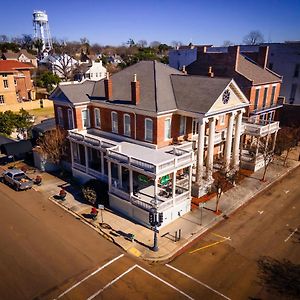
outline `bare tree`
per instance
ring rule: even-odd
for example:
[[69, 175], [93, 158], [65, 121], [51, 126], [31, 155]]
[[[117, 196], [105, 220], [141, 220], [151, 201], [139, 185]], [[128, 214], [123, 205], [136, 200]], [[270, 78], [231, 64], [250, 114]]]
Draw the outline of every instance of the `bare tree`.
[[235, 44], [233, 42], [229, 40], [225, 40], [222, 45], [222, 47], [227, 47], [232, 46]]
[[283, 165], [286, 166], [287, 159], [290, 152], [293, 148], [297, 146], [299, 141], [300, 141], [300, 128], [290, 127], [284, 127], [279, 130], [277, 137], [275, 149], [275, 153], [280, 156], [286, 150]]
[[179, 47], [183, 45], [184, 44], [180, 41], [173, 40], [171, 43], [172, 47], [174, 48]]
[[265, 181], [267, 170], [270, 164], [273, 160], [274, 154], [272, 143], [270, 143], [270, 135], [266, 135], [268, 136], [259, 139], [258, 142], [258, 152], [263, 156], [264, 164], [264, 169], [261, 181]]
[[7, 35], [3, 34], [1, 35], [0, 36], [0, 43], [10, 42], [9, 41], [9, 37]]
[[47, 160], [58, 165], [61, 160], [61, 159], [66, 152], [67, 146], [67, 139], [66, 141], [67, 134], [66, 130], [59, 128], [59, 127], [54, 130], [46, 132], [43, 136], [38, 139], [37, 143], [39, 147], [38, 150]]
[[139, 40], [137, 43], [138, 46], [142, 48], [145, 48], [147, 45], [148, 44], [146, 40]]
[[260, 44], [264, 42], [264, 38], [262, 33], [260, 31], [256, 30], [255, 30], [253, 31], [252, 31], [245, 36], [243, 40], [243, 43], [247, 45], [256, 45]]
[[158, 41], [153, 41], [150, 43], [150, 47], [153, 48], [158, 48], [161, 43]]

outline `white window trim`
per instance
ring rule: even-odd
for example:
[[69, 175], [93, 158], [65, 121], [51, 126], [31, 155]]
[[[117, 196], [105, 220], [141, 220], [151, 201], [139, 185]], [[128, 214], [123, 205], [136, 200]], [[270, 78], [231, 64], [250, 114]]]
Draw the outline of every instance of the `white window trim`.
[[[95, 128], [101, 128], [101, 113], [100, 108], [95, 108], [94, 111], [94, 118]], [[97, 125], [97, 112], [99, 112], [99, 125]]]
[[[144, 140], [149, 142], [153, 142], [153, 120], [150, 118], [145, 118], [144, 123]], [[147, 121], [150, 121], [152, 126], [151, 130], [152, 134], [151, 133], [152, 137], [150, 141], [150, 139], [147, 139], [147, 125], [146, 127]]]
[[[87, 108], [85, 108], [81, 110], [82, 124], [83, 129], [89, 128], [90, 126], [90, 118], [89, 109]], [[87, 126], [84, 126], [84, 124], [83, 111], [87, 110], [85, 111], [87, 111]]]
[[[123, 117], [123, 125], [124, 135], [130, 137], [131, 137], [131, 116], [128, 114], [124, 114]], [[125, 127], [126, 129], [125, 122], [126, 117], [127, 117], [129, 117], [129, 134], [126, 134]]]
[[[170, 140], [172, 137], [172, 123], [171, 118], [166, 118], [164, 121], [164, 138], [165, 142], [166, 140]], [[170, 120], [170, 125], [169, 132], [170, 130], [169, 134], [170, 132], [170, 137], [167, 137], [166, 125], [166, 121], [167, 121]]]
[[[182, 136], [186, 135], [186, 126], [187, 120], [186, 116], [180, 116], [180, 122], [179, 131], [179, 135]], [[181, 122], [184, 117], [184, 124], [183, 129], [184, 127], [183, 134], [181, 131]]]
[[[111, 131], [114, 133], [118, 133], [118, 113], [114, 111], [112, 111], [111, 114]], [[113, 123], [114, 125], [113, 119], [113, 115], [116, 115], [116, 123], [117, 127], [116, 125], [116, 130], [114, 130], [114, 128]]]

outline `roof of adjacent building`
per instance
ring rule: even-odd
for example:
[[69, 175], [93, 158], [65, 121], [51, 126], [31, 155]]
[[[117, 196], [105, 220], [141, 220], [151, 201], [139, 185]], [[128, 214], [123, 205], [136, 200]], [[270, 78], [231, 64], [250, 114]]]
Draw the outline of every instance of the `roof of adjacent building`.
[[178, 109], [193, 112], [201, 112], [205, 113], [209, 110], [231, 81], [233, 79], [225, 78], [215, 78], [200, 76], [182, 76], [172, 75], [171, 78], [172, 82], [177, 105]]
[[95, 82], [87, 80], [77, 83], [59, 84], [59, 85], [50, 96], [49, 99], [52, 100], [56, 100], [66, 102], [71, 102], [75, 104], [79, 103], [88, 102], [90, 101], [89, 95], [91, 95], [94, 87]]
[[9, 50], [5, 53], [2, 54], [8, 59], [18, 59], [21, 54], [24, 54], [27, 58], [31, 59], [35, 59], [36, 57], [28, 52], [26, 49], [22, 49], [18, 52], [14, 52], [10, 50]]
[[262, 84], [266, 83], [277, 82], [281, 80], [281, 76], [278, 75], [272, 71], [267, 69], [265, 69], [246, 57], [240, 54], [238, 59], [237, 72], [249, 79], [253, 81], [254, 84]]
[[24, 69], [33, 69], [34, 67], [34, 66], [30, 64], [17, 61], [13, 60], [0, 60], [0, 72], [13, 72], [17, 70]]

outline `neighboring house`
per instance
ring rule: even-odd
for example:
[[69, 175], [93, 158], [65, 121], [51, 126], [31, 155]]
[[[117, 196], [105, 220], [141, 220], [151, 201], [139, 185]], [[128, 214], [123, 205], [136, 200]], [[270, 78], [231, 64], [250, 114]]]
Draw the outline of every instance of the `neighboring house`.
[[37, 67], [37, 57], [27, 52], [27, 50], [23, 49], [20, 50], [20, 51], [16, 53], [10, 50], [6, 51], [8, 52], [2, 53], [2, 54], [1, 58], [4, 60], [16, 60], [20, 62], [26, 63], [30, 63], [31, 64], [35, 67]]
[[30, 74], [30, 70], [35, 69], [32, 65], [24, 63], [19, 62], [14, 60], [0, 60], [0, 105], [14, 104], [21, 101], [32, 100], [34, 95], [34, 90]]
[[181, 70], [186, 66], [197, 60], [197, 52], [205, 47], [210, 47], [213, 45], [192, 45], [188, 46], [182, 46], [178, 47], [175, 49], [170, 49], [169, 52], [169, 66], [175, 68], [179, 70]]
[[60, 54], [62, 55], [54, 54], [50, 54], [45, 57], [39, 62], [41, 65], [45, 65], [55, 74], [61, 78], [65, 80], [72, 78], [73, 74], [73, 72], [77, 66], [78, 62], [73, 58], [67, 54]]
[[233, 79], [213, 78], [198, 76], [189, 76], [177, 70], [155, 61], [142, 61], [100, 81], [95, 82], [87, 81], [77, 84], [59, 85], [49, 98], [54, 101], [55, 115], [57, 124], [69, 130], [69, 137], [71, 152], [71, 162], [73, 175], [83, 181], [95, 178], [108, 182], [110, 206], [143, 225], [149, 226], [149, 211], [154, 208], [163, 213], [163, 227], [191, 210], [191, 194], [198, 196], [207, 193], [207, 189], [213, 182], [212, 175], [223, 161], [228, 168], [238, 169], [240, 157], [240, 138], [243, 133], [242, 116], [249, 103]]
[[119, 64], [124, 62], [121, 57], [121, 56], [115, 54], [113, 55], [112, 55], [107, 58], [107, 62], [116, 66]]
[[82, 63], [79, 67], [76, 73], [75, 80], [81, 81], [81, 80], [85, 79], [89, 79], [95, 81], [97, 81], [106, 77], [107, 70], [106, 69], [102, 64], [102, 63], [101, 59], [100, 61], [92, 61], [92, 63]]
[[[275, 43], [267, 43], [261, 45], [267, 45], [269, 49], [267, 60], [267, 67], [271, 70], [283, 76], [282, 87], [281, 85], [280, 95], [286, 98], [286, 103], [291, 104], [300, 104], [300, 41], [295, 42]], [[245, 46], [240, 49], [247, 55], [255, 60], [259, 51], [259, 46]]]
[[260, 47], [256, 57], [257, 62], [240, 53], [240, 46], [232, 46], [221, 52], [218, 47], [215, 52], [213, 47], [208, 49], [204, 48], [197, 52], [197, 60], [185, 68], [188, 73], [194, 75], [200, 75], [213, 76], [225, 78], [233, 78], [250, 102], [250, 107], [245, 111], [243, 122], [245, 126], [245, 135], [243, 139], [242, 167], [253, 170], [257, 170], [264, 166], [264, 160], [262, 155], [258, 150], [260, 144], [264, 141], [268, 143], [272, 141], [274, 150], [277, 133], [279, 129], [279, 122], [274, 121], [276, 110], [281, 107], [283, 103], [283, 99], [279, 97], [281, 84], [281, 76], [266, 68], [268, 53], [268, 46]]

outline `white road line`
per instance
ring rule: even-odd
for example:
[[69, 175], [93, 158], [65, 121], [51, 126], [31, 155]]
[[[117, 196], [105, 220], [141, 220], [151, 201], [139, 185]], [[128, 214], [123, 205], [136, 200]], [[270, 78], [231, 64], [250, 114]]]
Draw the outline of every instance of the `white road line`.
[[232, 300], [223, 294], [212, 288], [206, 284], [189, 275], [182, 271], [168, 264], [166, 264], [166, 266], [172, 269], [189, 278], [193, 280], [201, 285], [202, 285], [212, 291], [224, 298], [230, 300]]
[[298, 228], [297, 228], [283, 241], [286, 242], [298, 231]]
[[90, 300], [96, 297], [97, 296], [107, 288], [113, 284], [125, 275], [131, 271], [138, 266], [136, 265], [134, 265], [113, 280], [107, 284], [101, 289], [99, 290], [88, 298], [86, 299], [89, 300]]
[[137, 266], [137, 267], [153, 277], [157, 279], [162, 282], [168, 286], [172, 288], [189, 299], [194, 300], [194, 298], [193, 298], [177, 288], [166, 281], [155, 275], [149, 271], [143, 268], [138, 265]]
[[57, 297], [56, 299], [58, 299], [60, 298], [79, 285], [83, 282], [90, 278], [90, 277], [94, 275], [105, 268], [112, 263], [124, 256], [124, 254], [122, 254], [117, 257], [116, 257], [105, 264], [87, 276], [83, 279], [72, 286]]

